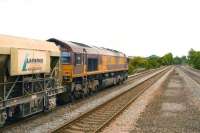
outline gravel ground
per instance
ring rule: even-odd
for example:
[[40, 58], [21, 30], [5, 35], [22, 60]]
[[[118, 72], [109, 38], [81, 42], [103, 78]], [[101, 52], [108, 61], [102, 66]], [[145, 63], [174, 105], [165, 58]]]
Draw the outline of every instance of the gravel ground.
[[[199, 84], [194, 80], [192, 79], [195, 78], [190, 75], [187, 75], [187, 74], [180, 70], [178, 70], [178, 71], [183, 78], [183, 80], [184, 80], [186, 84], [190, 89], [188, 89], [188, 93], [192, 94], [191, 95], [189, 98], [191, 102], [191, 104], [193, 104], [197, 106], [200, 111], [200, 84]], [[200, 77], [200, 71], [198, 70], [192, 71], [191, 68], [185, 67], [182, 68], [185, 69], [191, 72], [199, 77]]]
[[[196, 84], [195, 85], [190, 82], [192, 81], [187, 79], [189, 78], [178, 68], [176, 68], [174, 72], [172, 74], [167, 80], [160, 91], [159, 91], [155, 97], [140, 116], [140, 117], [136, 123], [136, 124], [135, 128], [130, 132], [136, 133], [134, 132], [144, 132], [148, 133], [150, 132], [175, 133], [179, 132], [188, 133], [199, 133], [200, 131], [200, 112], [198, 106], [192, 102], [190, 100], [194, 98], [193, 94], [197, 93], [197, 87], [200, 87], [198, 86], [194, 87]], [[198, 91], [200, 91], [200, 88], [198, 88]], [[195, 97], [197, 97], [198, 96], [196, 94]], [[198, 95], [199, 99], [200, 95]]]
[[169, 75], [173, 70], [172, 68], [168, 73], [167, 73], [158, 81], [147, 90], [130, 105], [127, 109], [123, 111], [123, 113], [119, 115], [116, 119], [111, 122], [109, 126], [105, 128], [102, 132], [105, 133], [111, 133], [124, 132], [128, 132], [132, 131], [134, 127], [136, 124], [136, 122], [139, 117], [140, 113], [144, 111], [146, 106], [148, 105], [148, 104], [154, 97], [159, 91], [161, 88], [161, 86], [165, 80], [166, 80]]
[[83, 100], [78, 102], [77, 103], [68, 105], [60, 108], [50, 113], [44, 115], [39, 118], [28, 121], [25, 122], [27, 123], [23, 123], [23, 122], [14, 127], [7, 129], [2, 132], [7, 133], [43, 133], [50, 132], [51, 130], [56, 128], [68, 121], [69, 121], [75, 118], [81, 114], [105, 102], [115, 96], [131, 88], [141, 82], [145, 80], [151, 76], [155, 74], [156, 73], [152, 74], [151, 74], [141, 79], [137, 80], [135, 80], [135, 82], [129, 84], [125, 87], [121, 86], [115, 87], [112, 89], [107, 90], [97, 94], [97, 95]]

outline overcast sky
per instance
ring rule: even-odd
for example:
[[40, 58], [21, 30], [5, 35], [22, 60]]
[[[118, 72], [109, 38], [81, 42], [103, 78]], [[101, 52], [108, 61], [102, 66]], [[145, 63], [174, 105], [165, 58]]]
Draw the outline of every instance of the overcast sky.
[[170, 52], [179, 56], [186, 55], [189, 49], [193, 48], [200, 51], [200, 0], [120, 0], [0, 0], [0, 34], [5, 34], [32, 38], [44, 40], [53, 37], [64, 40], [75, 41], [93, 45], [106, 47], [118, 50], [124, 52], [128, 55], [148, 56], [154, 54], [161, 56], [165, 53]]

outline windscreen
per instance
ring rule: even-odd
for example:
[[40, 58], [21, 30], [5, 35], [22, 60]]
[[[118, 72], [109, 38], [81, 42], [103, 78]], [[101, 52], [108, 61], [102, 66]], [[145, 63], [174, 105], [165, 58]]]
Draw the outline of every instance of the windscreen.
[[71, 54], [68, 52], [62, 52], [61, 57], [61, 63], [64, 64], [70, 64], [71, 62]]

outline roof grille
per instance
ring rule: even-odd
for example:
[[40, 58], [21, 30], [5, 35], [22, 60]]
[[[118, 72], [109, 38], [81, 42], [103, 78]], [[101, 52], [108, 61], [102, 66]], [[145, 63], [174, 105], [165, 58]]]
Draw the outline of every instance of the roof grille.
[[119, 51], [107, 48], [102, 47], [102, 48], [116, 53], [121, 53]]
[[91, 48], [91, 47], [85, 44], [76, 42], [70, 41], [73, 43], [80, 46], [85, 47]]

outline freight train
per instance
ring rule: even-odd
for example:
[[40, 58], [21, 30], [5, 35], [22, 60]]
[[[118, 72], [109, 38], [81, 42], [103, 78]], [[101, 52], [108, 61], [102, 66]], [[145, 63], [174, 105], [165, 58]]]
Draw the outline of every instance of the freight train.
[[6, 122], [32, 115], [39, 112], [52, 110], [56, 107], [58, 103], [65, 103], [75, 99], [84, 97], [108, 86], [120, 84], [128, 78], [127, 69], [128, 71], [127, 59], [124, 53], [119, 52], [115, 50], [91, 46], [81, 43], [60, 40], [53, 38], [48, 39], [47, 41], [43, 41], [24, 38], [2, 35], [0, 35], [0, 126], [3, 126]]

